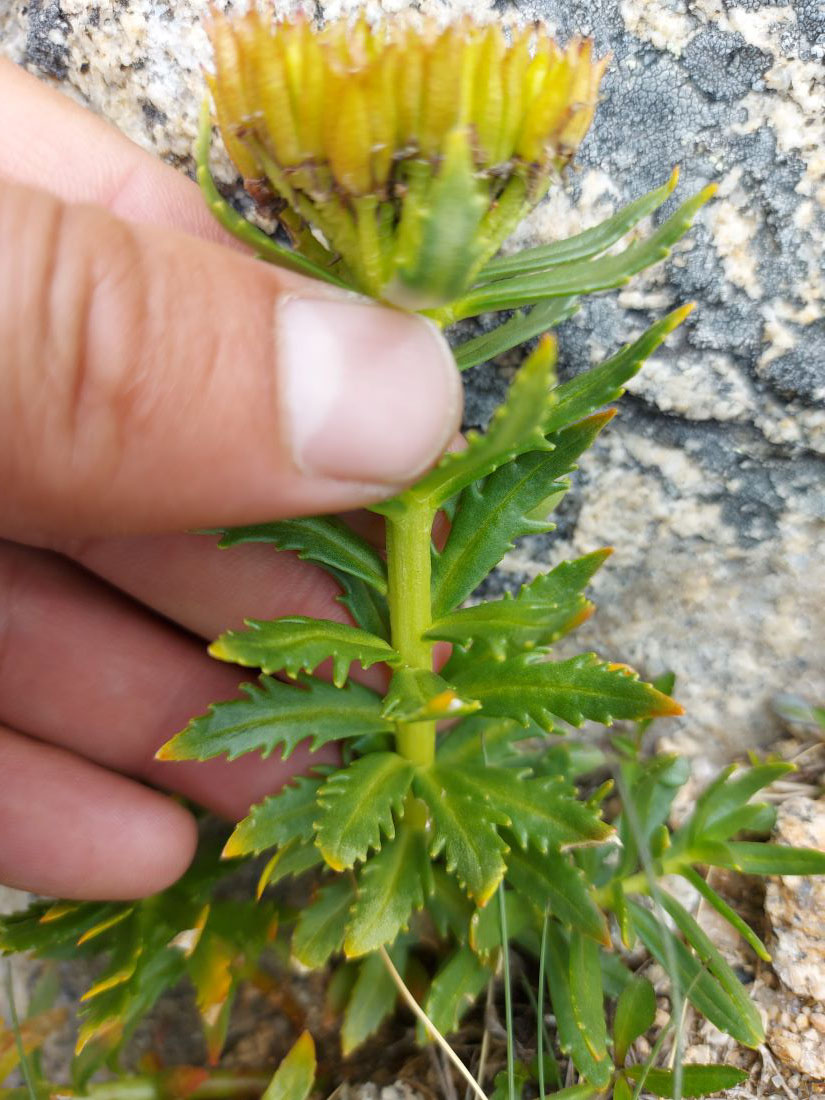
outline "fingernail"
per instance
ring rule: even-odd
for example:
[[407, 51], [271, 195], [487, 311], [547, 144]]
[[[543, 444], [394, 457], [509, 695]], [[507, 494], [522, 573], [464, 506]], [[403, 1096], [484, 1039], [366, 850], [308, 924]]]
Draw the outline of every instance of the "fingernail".
[[286, 434], [298, 469], [311, 476], [397, 487], [414, 479], [437, 459], [459, 427], [462, 404], [462, 386], [449, 347], [437, 328], [426, 319], [360, 300], [342, 301], [287, 297], [277, 307], [277, 332], [279, 383]]

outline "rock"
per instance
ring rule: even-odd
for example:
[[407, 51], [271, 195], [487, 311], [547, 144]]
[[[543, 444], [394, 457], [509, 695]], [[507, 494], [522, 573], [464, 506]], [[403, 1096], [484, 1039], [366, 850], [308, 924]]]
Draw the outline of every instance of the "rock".
[[[591, 300], [561, 329], [562, 373], [567, 377], [610, 352], [672, 306], [693, 298], [699, 307], [630, 387], [617, 420], [583, 463], [554, 537], [527, 540], [506, 561], [491, 589], [514, 586], [564, 556], [612, 543], [617, 551], [593, 587], [600, 609], [575, 642], [636, 665], [647, 676], [675, 669], [687, 738], [718, 758], [772, 739], [778, 728], [767, 703], [775, 692], [792, 688], [814, 700], [825, 698], [825, 672], [810, 639], [825, 636], [825, 600], [810, 598], [825, 587], [825, 359], [823, 240], [825, 236], [825, 18], [818, 0], [605, 0], [597, 5], [578, 0], [454, 0], [453, 8], [547, 20], [562, 39], [578, 31], [594, 36], [598, 53], [613, 52], [598, 116], [565, 187], [553, 193], [516, 234], [520, 245], [578, 231], [667, 178], [674, 164], [682, 165], [681, 198], [714, 179], [720, 193], [670, 259], [619, 293]], [[73, 0], [34, 0], [0, 10], [0, 49], [99, 112], [144, 147], [189, 172], [196, 118], [203, 91], [201, 67], [208, 62], [203, 0], [122, 0], [116, 5]], [[491, 366], [475, 371], [468, 403], [468, 424], [483, 423], [504, 387], [505, 375]], [[325, 0], [317, 8], [330, 17], [355, 8], [357, 0]], [[399, 11], [409, 0], [366, 0], [367, 13]], [[217, 173], [226, 183], [232, 178], [226, 160], [217, 160]], [[438, 0], [423, 0], [422, 11], [443, 12]]]
[[[821, 1002], [825, 1002], [825, 880], [821, 877], [780, 877], [769, 880], [766, 891], [765, 907], [773, 933], [771, 951], [774, 969], [785, 987], [794, 993]], [[776, 843], [800, 847], [811, 847], [825, 851], [825, 803], [801, 796], [794, 796], [782, 802], [779, 808], [775, 833]]]

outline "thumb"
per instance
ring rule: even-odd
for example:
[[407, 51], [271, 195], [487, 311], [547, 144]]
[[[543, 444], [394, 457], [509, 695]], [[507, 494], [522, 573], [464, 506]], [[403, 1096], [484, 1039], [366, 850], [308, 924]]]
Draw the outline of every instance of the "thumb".
[[433, 463], [457, 430], [461, 409], [461, 383], [445, 340], [431, 323], [281, 271], [213, 243], [155, 227], [129, 224], [96, 207], [67, 204], [44, 192], [0, 182], [0, 477], [5, 497], [1, 534], [35, 542], [57, 535], [155, 531], [256, 521], [356, 507], [392, 494]]

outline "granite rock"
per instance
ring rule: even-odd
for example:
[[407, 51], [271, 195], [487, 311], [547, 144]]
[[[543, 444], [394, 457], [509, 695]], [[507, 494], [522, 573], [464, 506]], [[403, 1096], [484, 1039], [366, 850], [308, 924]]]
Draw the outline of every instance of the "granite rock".
[[[612, 543], [617, 551], [593, 587], [600, 611], [579, 636], [584, 645], [636, 665], [647, 676], [671, 667], [678, 673], [678, 695], [686, 708], [683, 743], [721, 757], [770, 740], [776, 733], [768, 702], [774, 692], [790, 689], [817, 700], [825, 698], [821, 642], [825, 633], [825, 425], [825, 267], [825, 16], [819, 0], [452, 0], [450, 7], [498, 17], [545, 18], [562, 39], [578, 31], [594, 37], [598, 52], [613, 51], [601, 106], [576, 168], [518, 232], [514, 246], [576, 232], [667, 178], [674, 163], [683, 167], [679, 198], [716, 179], [720, 193], [672, 257], [619, 293], [593, 299], [561, 329], [562, 372], [569, 376], [612, 350], [668, 308], [692, 298], [699, 308], [631, 386], [616, 422], [583, 463], [553, 536], [527, 540], [507, 559], [490, 589], [510, 588], [564, 556]], [[0, 9], [0, 50], [105, 116], [141, 145], [188, 172], [208, 49], [202, 25], [206, 0], [32, 1]], [[483, 424], [504, 389], [511, 362], [473, 371], [467, 423]], [[305, 0], [306, 10], [332, 16], [360, 7], [355, 0]], [[409, 0], [366, 0], [367, 13], [401, 11]], [[439, 0], [422, 0], [416, 8], [443, 15]], [[219, 157], [216, 174], [229, 185], [233, 173]]]
[[[820, 1009], [825, 1000], [825, 882], [820, 878], [778, 877], [770, 881], [766, 889], [765, 909], [771, 925], [773, 937], [771, 949], [773, 967], [785, 987], [792, 992], [820, 1003]], [[803, 796], [795, 796], [782, 802], [779, 807], [775, 832], [776, 843], [799, 847], [809, 847], [825, 851], [825, 804]]]

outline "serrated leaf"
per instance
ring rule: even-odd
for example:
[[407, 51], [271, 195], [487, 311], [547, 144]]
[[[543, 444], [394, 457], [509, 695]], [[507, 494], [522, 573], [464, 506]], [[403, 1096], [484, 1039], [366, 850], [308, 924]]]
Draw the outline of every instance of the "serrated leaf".
[[450, 935], [460, 944], [466, 942], [468, 938], [470, 921], [474, 911], [473, 905], [454, 879], [441, 867], [435, 865], [432, 869], [433, 891], [427, 903], [427, 910], [432, 919], [439, 934], [443, 939]]
[[445, 671], [460, 691], [480, 700], [485, 713], [495, 716], [511, 717], [525, 725], [531, 721], [546, 728], [554, 715], [575, 726], [581, 726], [586, 718], [609, 726], [616, 719], [635, 719], [657, 715], [679, 715], [683, 708], [639, 679], [624, 666], [609, 665], [599, 660], [595, 654], [584, 654], [565, 661], [546, 661], [541, 653], [512, 656], [504, 661], [484, 660], [467, 661], [455, 668], [451, 662]]
[[467, 485], [487, 475], [516, 455], [527, 451], [551, 449], [538, 427], [545, 419], [551, 384], [556, 376], [553, 371], [556, 355], [555, 343], [548, 335], [523, 364], [511, 385], [505, 401], [496, 410], [485, 433], [469, 432], [466, 437], [467, 449], [447, 453], [435, 468], [412, 487], [396, 498], [373, 506], [371, 510], [390, 516], [414, 504], [426, 503], [435, 510]]
[[574, 929], [570, 932], [569, 945], [569, 972], [571, 1003], [576, 1024], [593, 1058], [599, 1063], [608, 1059], [607, 1038], [599, 947], [595, 940]]
[[494, 259], [483, 268], [479, 275], [478, 282], [487, 282], [519, 274], [541, 271], [556, 265], [589, 258], [605, 251], [618, 241], [643, 219], [651, 214], [666, 201], [676, 187], [679, 175], [678, 168], [674, 170], [666, 183], [627, 204], [614, 214], [597, 225], [568, 238], [516, 252], [511, 255]]
[[86, 1002], [117, 986], [127, 982], [134, 974], [143, 952], [143, 929], [139, 911], [132, 910], [119, 929], [117, 939], [109, 960], [103, 972], [81, 997], [81, 1002]]
[[617, 1001], [613, 1026], [614, 1054], [617, 1065], [623, 1065], [628, 1051], [634, 1042], [653, 1026], [656, 1013], [656, 998], [654, 989], [650, 981], [643, 977], [634, 976], [621, 993]]
[[628, 907], [638, 935], [650, 953], [668, 973], [675, 963], [676, 977], [683, 995], [715, 1026], [749, 1047], [756, 1048], [764, 1039], [761, 1021], [754, 1005], [750, 1000], [744, 1014], [740, 1005], [741, 997], [732, 998], [715, 975], [711, 974], [704, 964], [648, 910], [632, 899], [628, 899]]
[[644, 362], [685, 319], [692, 312], [693, 306], [687, 305], [675, 310], [648, 328], [639, 338], [623, 347], [617, 354], [560, 385], [553, 392], [554, 400], [543, 425], [546, 432], [555, 432], [591, 414], [621, 396], [624, 386], [639, 370]]
[[358, 957], [393, 942], [401, 931], [406, 928], [412, 912], [421, 908], [433, 888], [432, 871], [422, 830], [408, 827], [402, 822], [396, 837], [384, 845], [380, 853], [368, 860], [359, 875], [357, 896], [344, 942], [344, 952], [349, 957]]
[[507, 847], [497, 833], [496, 823], [505, 823], [508, 819], [494, 807], [485, 806], [483, 810], [472, 802], [454, 782], [454, 775], [447, 769], [419, 771], [413, 782], [415, 792], [428, 806], [431, 822], [430, 854], [434, 859], [443, 851], [445, 855], [447, 870], [455, 875], [471, 896], [481, 905], [485, 905], [496, 889], [504, 874], [505, 866], [503, 855]]
[[395, 835], [394, 815], [399, 818], [403, 813], [404, 800], [413, 777], [413, 765], [395, 752], [375, 752], [358, 759], [347, 767], [332, 774], [318, 793], [317, 799], [319, 810], [316, 816], [316, 843], [328, 865], [339, 872], [366, 858], [370, 849], [380, 849], [382, 834], [391, 840]]
[[[492, 972], [478, 958], [469, 947], [459, 947], [445, 962], [434, 977], [424, 1007], [425, 1013], [433, 1024], [444, 1036], [456, 1030], [463, 1016], [473, 1004], [492, 976]], [[417, 1028], [418, 1042], [424, 1042], [428, 1037], [420, 1023]]]
[[514, 764], [523, 765], [523, 760], [514, 746], [526, 738], [546, 736], [538, 727], [525, 729], [514, 720], [491, 718], [476, 714], [462, 721], [441, 740], [437, 749], [437, 765], [459, 768], [466, 764], [493, 764], [503, 766]]
[[297, 877], [309, 870], [320, 866], [323, 862], [323, 858], [315, 846], [303, 843], [296, 837], [277, 850], [266, 864], [259, 878], [256, 889], [256, 895], [259, 900], [267, 887], [275, 885], [287, 877]]
[[437, 781], [464, 795], [478, 805], [486, 804], [505, 816], [505, 822], [523, 849], [531, 842], [543, 853], [549, 849], [602, 841], [612, 833], [612, 828], [569, 792], [565, 784], [552, 777], [533, 779], [501, 767], [467, 764], [457, 771], [438, 763], [432, 772]]
[[[749, 1076], [747, 1072], [732, 1066], [718, 1064], [710, 1065], [689, 1064], [682, 1066], [680, 1096], [687, 1098], [700, 1097], [715, 1094], [744, 1083]], [[626, 1068], [625, 1072], [634, 1082], [644, 1078], [644, 1090], [658, 1097], [671, 1098], [675, 1096], [675, 1075], [672, 1070], [653, 1068], [641, 1065], [633, 1065]]]
[[132, 907], [99, 902], [57, 903], [36, 900], [23, 911], [0, 915], [0, 950], [4, 954], [16, 954], [30, 951], [45, 955], [67, 944], [75, 945], [86, 932], [125, 910], [127, 916]]
[[283, 787], [279, 793], [267, 797], [261, 802], [252, 807], [247, 817], [237, 824], [223, 851], [224, 859], [250, 854], [257, 854], [271, 847], [286, 845], [293, 842], [311, 840], [314, 834], [314, 824], [317, 813], [316, 797], [321, 785], [320, 780], [299, 776]]
[[376, 550], [342, 521], [333, 516], [323, 517], [302, 517], [257, 525], [221, 529], [220, 548], [227, 548], [244, 543], [259, 542], [273, 545], [276, 550], [296, 550], [298, 557], [352, 576], [368, 584], [384, 596], [387, 591], [386, 565]]
[[390, 721], [399, 722], [453, 718], [468, 715], [480, 709], [480, 703], [474, 700], [461, 698], [448, 682], [438, 675], [426, 669], [401, 668], [394, 672], [388, 691], [383, 701], [382, 716]]
[[578, 929], [605, 945], [610, 942], [607, 920], [593, 898], [584, 874], [563, 854], [551, 851], [543, 854], [534, 851], [524, 852], [514, 847], [507, 856], [507, 881], [541, 912], [547, 908], [562, 923]]
[[[343, 1016], [341, 1035], [342, 1054], [347, 1057], [368, 1038], [375, 1033], [383, 1022], [393, 1012], [398, 991], [379, 954], [375, 952], [361, 962], [355, 982]], [[407, 949], [405, 944], [388, 952], [397, 970], [403, 974], [406, 964]]]
[[465, 341], [452, 349], [459, 370], [465, 370], [494, 358], [546, 332], [571, 317], [578, 309], [577, 298], [570, 297], [547, 300], [527, 310], [521, 311], [489, 332], [484, 333]]
[[359, 627], [389, 642], [391, 638], [388, 603], [386, 597], [361, 579], [330, 567], [328, 570], [342, 588], [342, 593], [336, 598], [347, 610]]
[[724, 900], [706, 881], [701, 875], [692, 868], [687, 867], [680, 870], [680, 874], [691, 884], [708, 904], [726, 920], [752, 948], [759, 958], [766, 962], [771, 962], [771, 957], [765, 946], [753, 930]]
[[[553, 527], [546, 520], [548, 497], [567, 487], [559, 480], [574, 470], [577, 459], [593, 442], [613, 414], [604, 413], [587, 419], [554, 435], [551, 440], [555, 449], [549, 452], [535, 451], [522, 455], [503, 465], [478, 485], [472, 485], [462, 493], [447, 542], [442, 552], [434, 555], [432, 583], [433, 617], [440, 618], [468, 597], [521, 536], [545, 532]], [[578, 590], [582, 589], [605, 557], [593, 560], [591, 570]], [[564, 591], [557, 598], [563, 598], [571, 593]], [[553, 599], [548, 593], [543, 593], [545, 599]]]
[[665, 258], [674, 244], [685, 234], [699, 209], [715, 194], [716, 185], [709, 185], [681, 204], [673, 214], [647, 238], [636, 241], [620, 252], [593, 259], [576, 260], [546, 269], [512, 276], [477, 286], [465, 296], [439, 312], [439, 317], [450, 323], [489, 311], [516, 308], [550, 298], [593, 293], [623, 286], [637, 273]]
[[758, 875], [807, 876], [825, 874], [825, 852], [819, 850], [756, 842], [732, 841], [723, 846], [728, 855], [724, 862], [713, 861], [715, 865], [730, 868], [747, 874]]
[[284, 760], [289, 757], [299, 743], [310, 739], [313, 752], [331, 741], [390, 731], [393, 726], [380, 716], [380, 699], [374, 692], [352, 681], [342, 689], [315, 678], [303, 680], [300, 685], [288, 685], [262, 675], [258, 685], [248, 683], [240, 686], [247, 698], [211, 705], [206, 714], [192, 720], [186, 728], [163, 746], [155, 756], [161, 760], [209, 759], [223, 754], [232, 761], [245, 753], [260, 750], [265, 758], [280, 746]]
[[301, 910], [292, 938], [292, 952], [303, 965], [313, 968], [322, 967], [331, 955], [342, 948], [349, 912], [355, 899], [354, 885], [345, 877], [337, 877], [334, 881], [320, 888], [312, 902]]
[[306, 1100], [310, 1093], [315, 1079], [316, 1065], [315, 1046], [309, 1031], [304, 1031], [280, 1064], [263, 1095], [262, 1100]]
[[385, 640], [362, 629], [332, 621], [299, 616], [288, 616], [272, 621], [245, 619], [248, 631], [227, 631], [208, 647], [210, 655], [220, 660], [260, 669], [265, 673], [286, 672], [293, 680], [302, 672], [312, 673], [324, 661], [331, 658], [333, 662], [333, 683], [340, 688], [345, 683], [352, 663], [357, 661], [364, 670], [379, 662], [398, 663], [398, 654]]
[[[589, 1082], [601, 1088], [606, 1087], [612, 1076], [613, 1066], [606, 1053], [601, 1057], [595, 1056], [579, 1025], [573, 1003], [571, 985], [571, 958], [568, 944], [558, 926], [552, 920], [547, 927], [545, 963], [548, 990], [556, 1020], [560, 1049], [570, 1056], [577, 1070]], [[599, 977], [599, 990], [602, 981]]]
[[577, 596], [561, 604], [549, 605], [535, 601], [529, 592], [529, 586], [524, 586], [515, 599], [508, 592], [502, 599], [487, 601], [456, 611], [437, 620], [424, 636], [429, 639], [447, 641], [467, 647], [472, 645], [474, 653], [487, 651], [497, 659], [503, 659], [509, 653], [549, 646], [588, 618], [594, 606], [583, 597]]
[[184, 974], [184, 958], [178, 950], [163, 948], [155, 952], [146, 951], [142, 953], [135, 970], [128, 981], [107, 990], [86, 1003], [81, 1010], [75, 1054], [79, 1054], [92, 1042], [98, 1043], [111, 1051], [127, 1038], [138, 1022], [153, 1006], [161, 995], [176, 984]]

